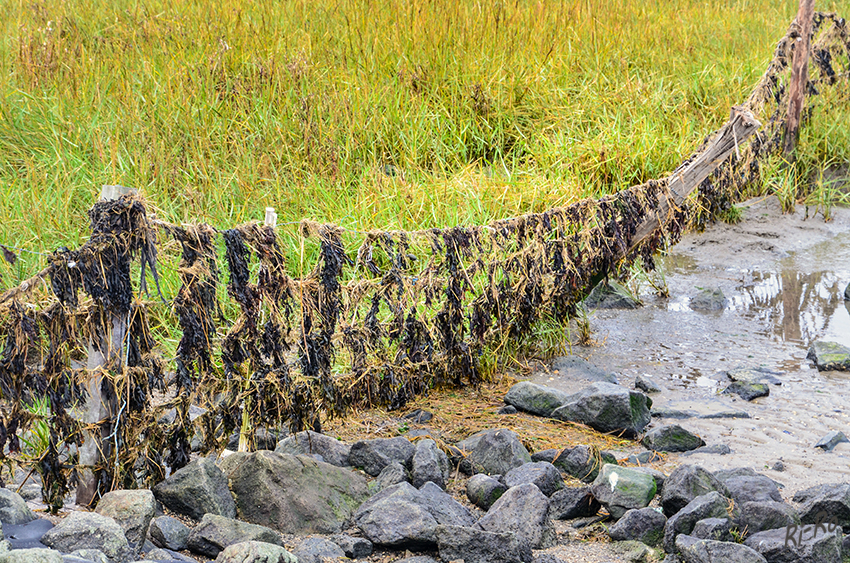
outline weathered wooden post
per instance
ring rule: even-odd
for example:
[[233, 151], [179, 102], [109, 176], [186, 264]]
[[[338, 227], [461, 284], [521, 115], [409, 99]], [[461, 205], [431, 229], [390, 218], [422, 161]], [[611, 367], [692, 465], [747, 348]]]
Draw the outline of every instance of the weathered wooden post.
[[783, 152], [785, 158], [789, 163], [795, 160], [794, 150], [798, 139], [801, 116], [808, 82], [807, 70], [810, 47], [810, 40], [813, 26], [814, 0], [800, 0], [796, 22], [800, 34], [795, 43], [789, 89], [789, 104], [787, 114]]
[[[88, 431], [83, 445], [79, 451], [79, 465], [86, 468], [79, 470], [76, 497], [76, 504], [80, 506], [90, 506], [95, 500], [98, 488], [97, 476], [91, 468], [110, 456], [112, 448], [109, 437], [113, 429], [108, 425], [99, 425], [103, 420], [115, 417], [117, 410], [117, 402], [114, 396], [103, 392], [102, 385], [104, 376], [103, 369], [112, 363], [115, 369], [121, 369], [123, 360], [122, 352], [127, 329], [127, 319], [110, 312], [107, 321], [108, 333], [102, 343], [89, 342], [87, 366], [91, 376], [87, 384], [88, 400], [82, 415], [82, 423], [90, 425], [97, 425], [100, 430]], [[115, 200], [127, 194], [136, 194], [138, 190], [116, 185], [103, 185], [100, 200]]]

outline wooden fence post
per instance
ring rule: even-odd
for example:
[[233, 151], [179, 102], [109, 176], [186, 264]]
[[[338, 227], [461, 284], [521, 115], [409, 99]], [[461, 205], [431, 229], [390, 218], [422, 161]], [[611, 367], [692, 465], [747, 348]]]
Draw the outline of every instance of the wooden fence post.
[[[122, 367], [122, 352], [127, 329], [127, 319], [110, 312], [107, 322], [110, 331], [106, 338], [106, 342], [96, 343], [89, 341], [87, 368], [91, 375], [86, 386], [88, 393], [88, 398], [83, 415], [83, 424], [98, 424], [104, 420], [115, 416], [117, 411], [117, 402], [114, 396], [102, 393], [103, 369], [115, 359], [116, 370]], [[79, 451], [79, 466], [95, 467], [112, 452], [111, 442], [107, 439], [113, 430], [109, 425], [99, 425], [100, 430], [86, 432], [84, 444]], [[80, 506], [90, 506], [96, 499], [98, 488], [97, 475], [90, 469], [81, 469], [78, 474], [78, 481], [76, 495], [76, 504]], [[138, 193], [134, 189], [121, 186], [103, 185], [100, 200], [115, 200], [124, 195]]]
[[796, 22], [800, 34], [795, 43], [789, 89], [789, 104], [787, 114], [783, 152], [785, 158], [789, 163], [795, 160], [794, 150], [798, 139], [801, 116], [808, 82], [807, 67], [813, 23], [814, 7], [814, 0], [800, 0]]

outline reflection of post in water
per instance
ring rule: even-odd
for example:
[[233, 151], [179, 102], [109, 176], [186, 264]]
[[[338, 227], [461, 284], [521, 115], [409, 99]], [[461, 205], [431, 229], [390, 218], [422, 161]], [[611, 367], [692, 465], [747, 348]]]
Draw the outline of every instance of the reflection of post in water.
[[781, 271], [781, 285], [780, 296], [782, 305], [781, 326], [776, 326], [776, 331], [781, 334], [784, 340], [808, 343], [824, 332], [840, 301], [834, 290], [837, 280], [835, 275], [830, 272], [803, 273], [791, 270]]
[[782, 316], [781, 327], [777, 327], [781, 332], [784, 341], [801, 341], [802, 339], [800, 320], [802, 286], [800, 272], [786, 271], [781, 271], [781, 287], [780, 294], [782, 302]]

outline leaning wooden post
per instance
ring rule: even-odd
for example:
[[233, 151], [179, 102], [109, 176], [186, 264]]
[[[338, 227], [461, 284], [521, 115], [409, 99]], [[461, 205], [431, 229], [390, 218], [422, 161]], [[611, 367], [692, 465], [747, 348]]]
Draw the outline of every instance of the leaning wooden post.
[[800, 35], [795, 42], [789, 90], [789, 102], [787, 114], [783, 152], [785, 158], [789, 163], [795, 160], [794, 150], [798, 139], [801, 117], [808, 81], [807, 70], [810, 47], [810, 40], [813, 26], [814, 0], [800, 0], [798, 14], [796, 20]]
[[[78, 473], [78, 482], [76, 494], [76, 504], [80, 506], [90, 506], [96, 499], [98, 488], [97, 476], [92, 468], [104, 460], [104, 455], [111, 451], [111, 442], [107, 439], [111, 432], [110, 426], [99, 423], [116, 415], [117, 406], [115, 397], [102, 393], [103, 371], [106, 366], [114, 362], [115, 369], [121, 369], [123, 345], [127, 330], [127, 319], [110, 312], [106, 323], [109, 330], [104, 343], [89, 342], [87, 368], [91, 375], [87, 384], [88, 398], [83, 415], [83, 424], [95, 425], [99, 430], [86, 432], [84, 443], [79, 452], [79, 465], [83, 467]], [[122, 186], [103, 185], [100, 200], [114, 200], [128, 194], [137, 194], [136, 190]]]

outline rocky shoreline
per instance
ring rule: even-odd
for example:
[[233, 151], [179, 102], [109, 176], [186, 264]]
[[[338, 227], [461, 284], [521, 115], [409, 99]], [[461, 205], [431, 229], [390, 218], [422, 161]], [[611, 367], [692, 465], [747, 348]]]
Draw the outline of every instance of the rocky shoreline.
[[[410, 435], [345, 443], [330, 436], [307, 431], [279, 440], [273, 449], [196, 459], [151, 490], [113, 491], [102, 498], [95, 512], [73, 511], [55, 525], [37, 516], [18, 493], [0, 488], [0, 515], [5, 539], [0, 546], [0, 562], [101, 563], [215, 561], [219, 563], [310, 563], [366, 559], [410, 563], [456, 562], [475, 563], [553, 563], [579, 561], [552, 549], [575, 543], [574, 535], [562, 532], [564, 523], [574, 530], [594, 530], [616, 560], [703, 563], [769, 562], [840, 563], [850, 556], [850, 544], [841, 531], [850, 527], [850, 483], [825, 484], [798, 491], [787, 503], [774, 479], [746, 467], [711, 472], [696, 464], [681, 464], [667, 475], [651, 466], [661, 452], [705, 451], [714, 447], [678, 424], [662, 424], [645, 431], [653, 416], [646, 381], [632, 389], [607, 381], [597, 381], [572, 394], [522, 380], [505, 395], [505, 416], [518, 410], [539, 416], [582, 423], [599, 431], [637, 438], [645, 448], [624, 458], [585, 444], [530, 453], [517, 433], [505, 428], [484, 430], [454, 444], [444, 444], [424, 426]], [[826, 435], [822, 448], [834, 447], [844, 434]], [[738, 374], [730, 383], [761, 384]], [[427, 421], [428, 413], [419, 412], [417, 420]]]

